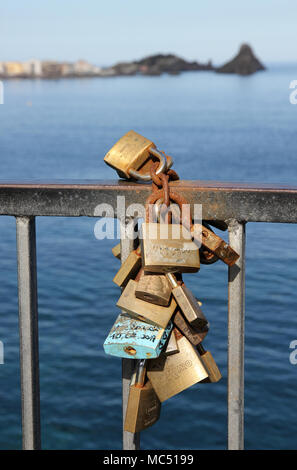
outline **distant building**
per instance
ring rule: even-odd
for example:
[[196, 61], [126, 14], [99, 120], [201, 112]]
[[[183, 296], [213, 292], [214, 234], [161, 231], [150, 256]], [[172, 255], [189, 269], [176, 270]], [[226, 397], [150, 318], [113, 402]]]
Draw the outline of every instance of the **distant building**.
[[83, 60], [78, 60], [73, 64], [74, 68], [74, 74], [77, 75], [93, 75], [100, 74], [101, 72], [101, 68], [93, 65]]
[[25, 69], [22, 63], [18, 62], [5, 62], [4, 65], [4, 74], [10, 77], [14, 77], [26, 75]]
[[100, 76], [105, 77], [109, 77], [118, 75], [117, 74], [117, 73], [114, 68], [115, 67], [107, 67], [109, 68], [105, 68], [101, 69]]
[[62, 75], [63, 68], [63, 64], [57, 62], [51, 61], [46, 61], [42, 62], [42, 76], [45, 78], [60, 78]]
[[37, 77], [42, 75], [42, 72], [41, 61], [34, 59], [30, 59], [32, 60], [27, 61], [22, 64], [23, 66], [23, 70], [25, 75], [32, 77]]
[[42, 73], [41, 68], [41, 61], [33, 59], [25, 62], [0, 62], [0, 75], [10, 77], [32, 77], [41, 76]]
[[31, 59], [29, 62], [29, 63], [31, 66], [31, 74], [36, 77], [41, 76], [42, 74], [42, 64], [40, 60], [35, 59]]
[[0, 77], [8, 77], [6, 78], [15, 77], [30, 77], [34, 78], [38, 77], [45, 78], [53, 78], [85, 76], [99, 76], [114, 75], [114, 72], [105, 70], [91, 64], [84, 60], [79, 60], [74, 63], [66, 62], [61, 63], [54, 61], [42, 61], [35, 59], [31, 59], [24, 62], [0, 62]]
[[73, 76], [75, 72], [74, 69], [74, 64], [72, 63], [63, 63], [62, 65], [61, 63], [62, 69], [62, 76], [66, 77], [69, 76]]

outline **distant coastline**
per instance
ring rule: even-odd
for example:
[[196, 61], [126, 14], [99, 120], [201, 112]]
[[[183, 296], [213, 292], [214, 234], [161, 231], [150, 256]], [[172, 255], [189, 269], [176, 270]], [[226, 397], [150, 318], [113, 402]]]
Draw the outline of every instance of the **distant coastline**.
[[93, 65], [83, 60], [79, 60], [73, 63], [68, 62], [42, 61], [34, 59], [24, 62], [0, 62], [0, 79], [18, 78], [23, 79], [61, 79], [66, 78], [103, 77], [132, 76], [136, 75], [157, 76], [165, 73], [175, 75], [188, 71], [212, 71], [217, 73], [221, 73], [245, 75], [250, 75], [258, 71], [265, 70], [264, 65], [256, 58], [251, 47], [246, 44], [242, 44], [238, 53], [232, 60], [219, 67], [214, 67], [211, 60], [207, 63], [191, 62], [172, 54], [159, 54], [150, 56], [137, 61], [118, 63], [112, 66], [103, 68]]

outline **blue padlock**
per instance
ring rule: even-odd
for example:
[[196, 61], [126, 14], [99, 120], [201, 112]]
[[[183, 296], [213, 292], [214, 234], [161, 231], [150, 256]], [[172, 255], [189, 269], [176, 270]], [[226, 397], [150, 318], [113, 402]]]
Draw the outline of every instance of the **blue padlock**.
[[116, 320], [103, 345], [104, 351], [108, 354], [124, 358], [141, 359], [148, 359], [157, 358], [161, 352], [168, 339], [173, 326], [172, 322], [170, 321], [165, 329], [133, 318], [127, 314], [121, 313]]

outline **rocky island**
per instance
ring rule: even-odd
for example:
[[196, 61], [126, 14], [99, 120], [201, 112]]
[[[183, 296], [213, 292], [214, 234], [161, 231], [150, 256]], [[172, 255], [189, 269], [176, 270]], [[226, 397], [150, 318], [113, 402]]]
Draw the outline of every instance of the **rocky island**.
[[40, 61], [35, 59], [25, 62], [0, 62], [0, 78], [32, 78], [51, 79], [93, 77], [105, 77], [128, 76], [141, 75], [158, 76], [165, 73], [173, 75], [189, 71], [212, 71], [220, 73], [232, 73], [242, 75], [249, 75], [265, 68], [254, 55], [250, 46], [243, 44], [240, 49], [236, 57], [229, 62], [220, 67], [213, 66], [211, 60], [204, 64], [194, 61], [188, 61], [173, 54], [158, 54], [147, 57], [137, 61], [118, 63], [112, 66], [103, 68], [91, 64], [83, 60], [80, 60], [74, 63], [49, 61]]
[[214, 68], [210, 60], [207, 64], [203, 64], [196, 62], [189, 62], [175, 55], [171, 54], [166, 55], [159, 54], [147, 57], [138, 61], [117, 64], [109, 69], [117, 75], [133, 75], [137, 74], [146, 75], [160, 75], [164, 73], [175, 75], [185, 71], [191, 71], [214, 70]]
[[265, 70], [265, 67], [261, 63], [256, 57], [253, 52], [252, 48], [246, 44], [242, 44], [237, 55], [229, 62], [220, 67], [216, 68], [217, 73], [233, 74], [246, 75], [250, 75], [256, 72]]

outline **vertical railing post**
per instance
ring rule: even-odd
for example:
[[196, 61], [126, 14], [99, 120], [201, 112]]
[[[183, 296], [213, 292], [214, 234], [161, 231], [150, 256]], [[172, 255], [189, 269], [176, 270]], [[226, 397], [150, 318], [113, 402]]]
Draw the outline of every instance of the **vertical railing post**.
[[228, 449], [233, 450], [240, 450], [244, 448], [244, 328], [245, 306], [245, 224], [232, 220], [229, 225], [229, 243], [241, 256], [235, 265], [229, 268], [228, 297]]
[[[134, 247], [134, 239], [133, 241], [134, 227], [133, 218], [130, 218], [124, 221], [121, 221], [121, 262], [123, 263], [126, 259]], [[123, 422], [123, 426], [126, 413], [127, 406], [129, 393], [129, 389], [131, 377], [135, 367], [135, 360], [131, 359], [122, 359], [122, 400]], [[123, 450], [136, 450], [140, 448], [140, 433], [132, 433], [124, 431], [123, 427]]]
[[36, 258], [36, 244], [35, 221], [35, 217], [16, 217], [17, 246], [18, 268], [19, 323], [20, 339], [20, 359], [21, 381], [22, 415], [23, 449], [28, 450], [40, 449], [41, 445], [40, 420], [40, 399], [39, 376], [38, 326], [37, 289]]

